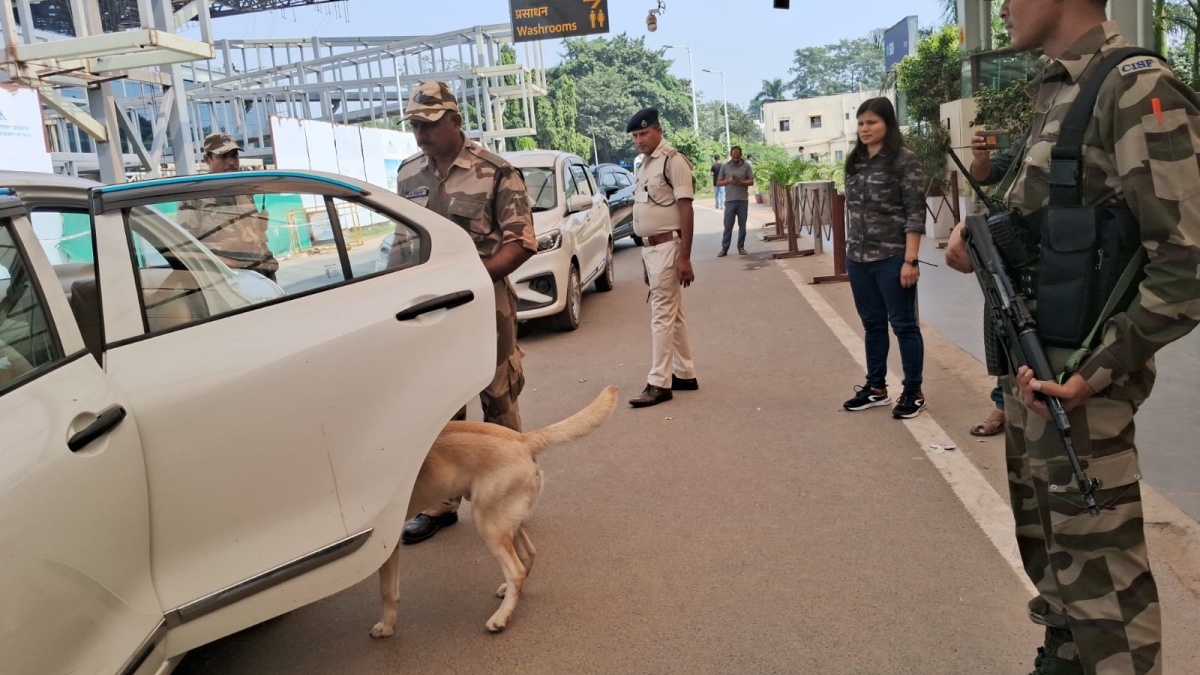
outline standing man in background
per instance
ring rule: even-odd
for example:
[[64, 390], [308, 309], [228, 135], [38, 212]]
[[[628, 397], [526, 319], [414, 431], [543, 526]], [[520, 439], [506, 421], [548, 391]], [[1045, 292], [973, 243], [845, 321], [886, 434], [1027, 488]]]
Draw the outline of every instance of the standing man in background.
[[715, 200], [715, 209], [722, 209], [725, 203], [725, 192], [724, 187], [718, 184], [718, 180], [722, 165], [719, 155], [713, 155], [713, 163], [710, 169], [712, 176], [712, 180], [714, 188]]
[[718, 257], [725, 257], [731, 244], [733, 226], [736, 217], [739, 229], [737, 248], [739, 255], [748, 255], [745, 246], [747, 228], [749, 189], [754, 183], [754, 179], [751, 165], [742, 159], [742, 150], [740, 146], [733, 146], [731, 150], [731, 160], [720, 168], [718, 184], [728, 190], [724, 218], [724, 230], [721, 247]]

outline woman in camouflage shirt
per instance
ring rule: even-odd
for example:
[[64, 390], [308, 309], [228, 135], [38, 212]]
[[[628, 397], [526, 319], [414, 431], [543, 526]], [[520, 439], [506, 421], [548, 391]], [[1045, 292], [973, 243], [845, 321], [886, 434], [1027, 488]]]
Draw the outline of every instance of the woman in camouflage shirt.
[[846, 162], [846, 191], [849, 220], [847, 230], [847, 268], [856, 308], [864, 325], [868, 372], [865, 386], [856, 388], [856, 396], [843, 404], [846, 410], [856, 411], [889, 404], [886, 383], [890, 323], [900, 348], [904, 374], [903, 390], [892, 412], [894, 418], [913, 418], [926, 406], [922, 389], [923, 341], [917, 317], [918, 255], [926, 214], [922, 171], [914, 153], [905, 147], [894, 108], [888, 98], [875, 98], [864, 102], [857, 111], [858, 139]]

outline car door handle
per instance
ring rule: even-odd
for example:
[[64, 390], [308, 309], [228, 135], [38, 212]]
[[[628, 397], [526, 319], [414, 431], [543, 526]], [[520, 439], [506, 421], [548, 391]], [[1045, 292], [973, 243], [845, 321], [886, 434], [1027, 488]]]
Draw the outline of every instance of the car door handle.
[[465, 290], [452, 293], [417, 304], [396, 314], [396, 320], [401, 321], [408, 321], [419, 317], [425, 314], [442, 309], [452, 309], [468, 303], [474, 300], [474, 292], [469, 290]]
[[126, 409], [120, 405], [116, 405], [101, 413], [93, 422], [69, 438], [67, 444], [70, 452], [78, 452], [115, 428], [124, 420], [127, 415]]

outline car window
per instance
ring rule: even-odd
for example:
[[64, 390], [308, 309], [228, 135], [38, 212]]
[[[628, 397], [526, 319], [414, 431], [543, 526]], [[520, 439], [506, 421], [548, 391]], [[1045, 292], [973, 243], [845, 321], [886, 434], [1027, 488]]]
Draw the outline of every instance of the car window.
[[48, 317], [43, 294], [32, 274], [29, 264], [17, 244], [11, 221], [0, 219], [0, 393], [32, 377], [64, 359], [61, 344]]
[[41, 245], [52, 265], [63, 291], [69, 296], [71, 287], [76, 281], [85, 280], [95, 281], [91, 216], [83, 209], [34, 208], [30, 214], [30, 221]]
[[578, 189], [571, 171], [571, 167], [567, 164], [563, 169], [563, 178], [565, 199], [569, 202], [570, 199], [578, 193]]
[[366, 247], [366, 231], [376, 226], [372, 216], [346, 201], [329, 208], [335, 202], [317, 194], [257, 193], [138, 205], [124, 212], [131, 243], [131, 261], [136, 269], [147, 333], [154, 334], [292, 296], [337, 286], [349, 277], [342, 255], [355, 251], [363, 274], [374, 271], [375, 253]]
[[369, 207], [334, 198], [334, 203], [349, 253], [352, 277], [356, 278], [387, 270], [403, 269], [420, 263], [427, 243], [427, 238], [422, 236], [422, 231], [411, 224]]
[[609, 170], [611, 171], [606, 171], [600, 173], [600, 185], [603, 187], [618, 187], [617, 172]]
[[596, 194], [590, 173], [583, 165], [573, 164], [568, 168], [574, 178], [576, 185], [578, 194], [588, 196]]
[[557, 205], [557, 192], [555, 187], [554, 172], [552, 168], [544, 167], [528, 167], [520, 169], [524, 177], [531, 204], [533, 211], [545, 211], [554, 209]]
[[614, 172], [616, 182], [619, 188], [624, 188], [632, 186], [632, 182], [627, 174], [623, 172]]

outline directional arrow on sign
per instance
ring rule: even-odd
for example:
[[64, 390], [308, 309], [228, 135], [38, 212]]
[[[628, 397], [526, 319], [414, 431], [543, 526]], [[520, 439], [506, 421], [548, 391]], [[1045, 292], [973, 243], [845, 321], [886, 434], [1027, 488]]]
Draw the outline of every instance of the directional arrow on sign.
[[590, 3], [593, 10], [598, 8], [602, 1], [603, 0], [582, 0], [585, 4]]

